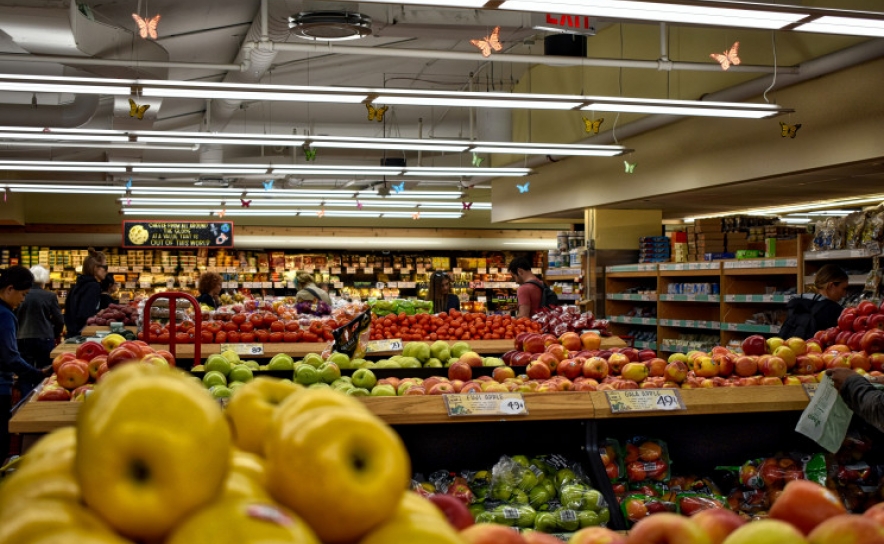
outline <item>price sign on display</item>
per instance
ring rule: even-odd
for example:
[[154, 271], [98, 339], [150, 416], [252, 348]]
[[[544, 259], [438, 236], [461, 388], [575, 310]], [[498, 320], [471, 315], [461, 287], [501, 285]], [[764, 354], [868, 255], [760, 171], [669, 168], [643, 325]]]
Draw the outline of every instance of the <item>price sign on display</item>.
[[402, 351], [403, 347], [403, 343], [401, 339], [385, 339], [381, 340], [373, 340], [366, 343], [365, 350], [366, 354], [380, 352]]
[[260, 356], [264, 354], [263, 344], [257, 343], [237, 343], [235, 344], [220, 344], [220, 351], [223, 352], [228, 350], [232, 350], [239, 355]]
[[664, 411], [674, 411], [687, 410], [678, 390], [670, 389], [640, 389], [638, 390], [613, 390], [605, 391], [606, 397], [613, 414], [637, 412]]
[[473, 393], [464, 395], [443, 395], [449, 417], [475, 416], [520, 415], [527, 415], [528, 411], [522, 393]]

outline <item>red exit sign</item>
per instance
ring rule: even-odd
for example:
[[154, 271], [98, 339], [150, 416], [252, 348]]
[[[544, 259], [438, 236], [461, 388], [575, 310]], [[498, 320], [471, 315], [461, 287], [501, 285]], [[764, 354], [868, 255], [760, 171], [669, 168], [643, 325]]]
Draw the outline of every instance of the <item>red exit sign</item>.
[[566, 33], [588, 35], [595, 35], [596, 31], [593, 19], [588, 16], [561, 14], [545, 13], [547, 14], [532, 14], [533, 28], [538, 29]]

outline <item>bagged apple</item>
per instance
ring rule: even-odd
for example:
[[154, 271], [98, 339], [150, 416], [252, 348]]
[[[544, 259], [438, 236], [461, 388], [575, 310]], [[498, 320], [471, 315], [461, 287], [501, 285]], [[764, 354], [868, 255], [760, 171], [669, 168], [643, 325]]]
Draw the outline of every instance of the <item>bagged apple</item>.
[[676, 512], [677, 508], [674, 502], [670, 502], [659, 498], [636, 493], [626, 495], [622, 500], [620, 505], [623, 515], [627, 522], [627, 525], [631, 526], [644, 518], [651, 515], [664, 512]]
[[607, 476], [612, 483], [621, 481], [625, 479], [625, 469], [623, 465], [623, 457], [619, 443], [616, 439], [610, 438], [606, 438], [599, 447], [599, 454], [606, 471]]
[[661, 482], [668, 481], [670, 474], [670, 461], [667, 444], [663, 441], [658, 439], [652, 439], [642, 436], [636, 436], [629, 439], [626, 444], [624, 460], [627, 480], [631, 482], [640, 482], [646, 480]]
[[693, 492], [683, 492], [677, 494], [675, 501], [678, 513], [688, 516], [691, 516], [703, 510], [714, 509], [723, 509], [727, 508], [727, 501], [723, 497], [701, 493]]

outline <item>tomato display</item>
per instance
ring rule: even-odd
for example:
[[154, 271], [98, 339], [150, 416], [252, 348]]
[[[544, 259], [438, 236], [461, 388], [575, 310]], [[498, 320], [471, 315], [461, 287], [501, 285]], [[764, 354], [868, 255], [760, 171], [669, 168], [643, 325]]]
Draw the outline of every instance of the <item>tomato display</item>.
[[446, 313], [409, 315], [402, 313], [383, 316], [372, 315], [370, 339], [375, 340], [398, 338], [406, 341], [417, 340], [486, 340], [513, 339], [520, 333], [540, 331], [540, 325], [527, 318], [517, 318], [501, 315], [487, 315], [483, 313], [464, 313], [454, 309]]

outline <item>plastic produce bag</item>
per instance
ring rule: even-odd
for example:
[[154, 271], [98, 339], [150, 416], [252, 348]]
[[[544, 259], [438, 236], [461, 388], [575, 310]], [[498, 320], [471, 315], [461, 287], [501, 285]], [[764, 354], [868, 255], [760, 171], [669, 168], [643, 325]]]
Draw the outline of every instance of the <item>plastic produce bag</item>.
[[828, 376], [824, 376], [813, 397], [801, 416], [795, 430], [815, 441], [830, 452], [836, 452], [840, 447], [845, 437], [853, 413], [844, 402]]
[[670, 476], [670, 461], [667, 444], [663, 441], [642, 436], [637, 436], [628, 440], [625, 447], [625, 461], [626, 476], [629, 482], [639, 482], [647, 480], [662, 482], [668, 480]]

